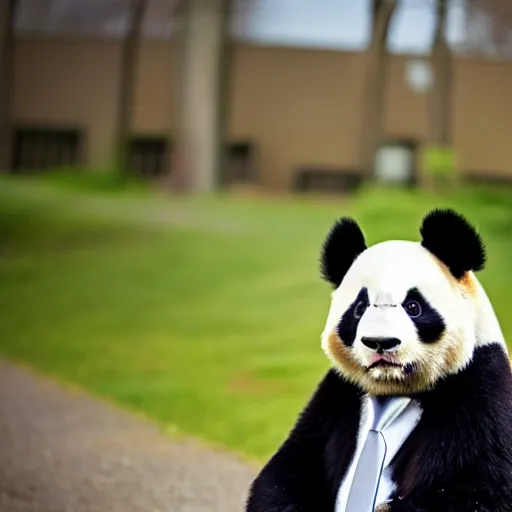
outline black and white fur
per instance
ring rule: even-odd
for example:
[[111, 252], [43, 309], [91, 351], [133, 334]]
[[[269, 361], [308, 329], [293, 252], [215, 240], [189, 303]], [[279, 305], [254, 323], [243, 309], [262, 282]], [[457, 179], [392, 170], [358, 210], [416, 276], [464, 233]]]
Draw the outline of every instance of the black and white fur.
[[[369, 397], [409, 397], [417, 412], [417, 422], [389, 465], [388, 472], [392, 490], [379, 509], [394, 512], [512, 512], [512, 372], [504, 340], [490, 301], [474, 274], [485, 265], [485, 250], [479, 235], [463, 217], [451, 210], [435, 210], [426, 216], [421, 227], [421, 242], [387, 241], [368, 248], [359, 226], [351, 219], [342, 219], [334, 225], [325, 242], [322, 254], [322, 274], [334, 286], [331, 307], [322, 337], [322, 346], [333, 366], [321, 382], [286, 440], [253, 482], [247, 504], [247, 512], [337, 512], [343, 500], [350, 466], [358, 445]], [[381, 337], [399, 340], [399, 344], [384, 352], [370, 342]]]

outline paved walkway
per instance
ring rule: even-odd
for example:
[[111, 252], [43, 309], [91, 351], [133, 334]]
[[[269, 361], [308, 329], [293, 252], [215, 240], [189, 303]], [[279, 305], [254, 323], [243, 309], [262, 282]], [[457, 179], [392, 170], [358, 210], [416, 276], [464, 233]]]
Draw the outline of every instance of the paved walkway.
[[63, 389], [48, 379], [36, 376], [28, 371], [0, 361], [0, 512], [236, 512], [243, 511], [247, 491], [255, 471], [228, 455], [208, 451], [189, 442], [172, 442], [150, 424], [82, 394]]

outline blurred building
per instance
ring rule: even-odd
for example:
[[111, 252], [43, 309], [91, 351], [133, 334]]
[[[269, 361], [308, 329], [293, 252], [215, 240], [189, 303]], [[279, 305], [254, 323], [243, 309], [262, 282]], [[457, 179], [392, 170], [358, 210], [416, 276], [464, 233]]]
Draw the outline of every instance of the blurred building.
[[[264, 35], [242, 36], [270, 4], [256, 0], [252, 16], [234, 20], [229, 56], [226, 94], [223, 98], [226, 116], [227, 180], [254, 183], [266, 189], [280, 191], [318, 186], [323, 173], [349, 177], [356, 181], [361, 168], [360, 146], [363, 129], [364, 79], [367, 55], [364, 36], [351, 47], [344, 40], [330, 43], [320, 37], [332, 29], [332, 23], [323, 31], [319, 20], [311, 21], [320, 27], [318, 40], [302, 44], [279, 39], [279, 30], [260, 31]], [[114, 143], [123, 21], [112, 3], [87, 0], [89, 17], [73, 15], [73, 10], [57, 12], [30, 10], [19, 13], [15, 50], [13, 115], [14, 119], [13, 166], [18, 169], [39, 168], [45, 163], [64, 160], [81, 165], [102, 166], [107, 160]], [[468, 177], [512, 180], [512, 61], [456, 50], [454, 68], [452, 114], [453, 142], [461, 172]], [[152, 2], [145, 19], [145, 29], [138, 62], [130, 148], [131, 165], [146, 174], [156, 175], [172, 171], [173, 151], [178, 120], [177, 45], [173, 37], [172, 10], [170, 3]], [[412, 170], [420, 169], [417, 150], [428, 141], [428, 97], [425, 91], [429, 80], [426, 54], [416, 49], [399, 49], [391, 54], [385, 105], [385, 135], [389, 143], [409, 148]]]

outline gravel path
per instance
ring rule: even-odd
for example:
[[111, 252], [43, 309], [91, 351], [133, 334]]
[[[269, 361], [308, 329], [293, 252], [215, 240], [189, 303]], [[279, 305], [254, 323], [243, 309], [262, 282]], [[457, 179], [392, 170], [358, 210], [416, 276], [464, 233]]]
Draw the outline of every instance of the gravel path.
[[209, 451], [190, 442], [172, 442], [150, 424], [82, 394], [63, 389], [49, 379], [37, 376], [25, 369], [0, 361], [0, 512], [7, 512], [221, 512], [243, 511], [246, 493], [256, 470], [225, 454]]

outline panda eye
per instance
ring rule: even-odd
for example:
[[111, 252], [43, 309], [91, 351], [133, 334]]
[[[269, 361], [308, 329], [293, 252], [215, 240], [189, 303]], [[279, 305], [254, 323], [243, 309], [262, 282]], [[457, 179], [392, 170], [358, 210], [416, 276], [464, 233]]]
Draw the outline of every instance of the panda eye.
[[356, 319], [360, 319], [364, 313], [364, 312], [366, 308], [366, 303], [363, 301], [359, 301], [356, 306], [354, 310], [354, 316]]
[[412, 300], [405, 302], [404, 308], [408, 314], [411, 318], [416, 318], [420, 316], [422, 312], [422, 309], [420, 305], [417, 301]]

